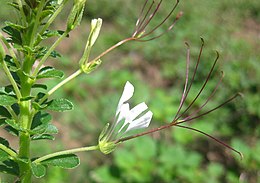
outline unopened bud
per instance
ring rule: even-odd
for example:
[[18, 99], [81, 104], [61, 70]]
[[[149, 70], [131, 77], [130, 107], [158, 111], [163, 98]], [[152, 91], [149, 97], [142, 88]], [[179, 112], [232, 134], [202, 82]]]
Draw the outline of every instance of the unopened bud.
[[87, 0], [74, 0], [74, 4], [72, 9], [68, 18], [67, 25], [67, 31], [71, 31], [71, 30], [75, 29], [75, 27], [79, 25], [81, 21], [83, 14], [86, 1]]
[[101, 29], [102, 23], [102, 19], [100, 18], [96, 19], [93, 19], [91, 22], [91, 28], [88, 40], [89, 41], [89, 45], [88, 46], [92, 47], [97, 39], [99, 35], [99, 33]]

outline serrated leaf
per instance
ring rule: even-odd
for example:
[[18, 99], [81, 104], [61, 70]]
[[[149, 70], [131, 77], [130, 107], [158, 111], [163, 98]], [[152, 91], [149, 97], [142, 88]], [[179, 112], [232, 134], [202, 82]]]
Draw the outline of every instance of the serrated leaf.
[[44, 165], [40, 164], [32, 163], [32, 171], [33, 175], [37, 178], [43, 178], [41, 177], [45, 176], [46, 172], [46, 167]]
[[80, 163], [79, 158], [74, 154], [69, 154], [65, 155], [62, 155], [51, 158], [41, 162], [43, 163], [41, 164], [47, 165], [61, 167], [59, 168], [71, 169], [77, 167]]
[[17, 99], [11, 96], [7, 95], [0, 95], [0, 105], [5, 106], [10, 106], [18, 101], [17, 100]]
[[73, 110], [74, 107], [72, 102], [66, 99], [60, 98], [62, 99], [55, 99], [48, 103], [48, 105], [47, 109], [55, 111], [62, 112], [66, 111]]
[[63, 71], [59, 70], [56, 70], [55, 68], [48, 66], [43, 68], [42, 68], [39, 72], [37, 76], [37, 79], [48, 78], [56, 78], [60, 79], [63, 78], [64, 74]]
[[53, 135], [47, 134], [44, 134], [40, 135], [36, 135], [31, 138], [33, 140], [55, 140], [55, 137]]

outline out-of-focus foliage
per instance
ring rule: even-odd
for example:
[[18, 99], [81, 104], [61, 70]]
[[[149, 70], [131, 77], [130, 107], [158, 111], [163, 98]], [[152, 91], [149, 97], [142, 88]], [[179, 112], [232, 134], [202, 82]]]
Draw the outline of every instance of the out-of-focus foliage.
[[[76, 110], [56, 117], [56, 125], [63, 124], [64, 128], [56, 138], [60, 140], [55, 148], [37, 141], [40, 147], [47, 147], [42, 151], [51, 152], [64, 147], [68, 148], [97, 143], [98, 135], [108, 121], [112, 121], [120, 94], [126, 80], [131, 81], [135, 86], [137, 92], [134, 98], [137, 101], [146, 101], [150, 109], [154, 112], [153, 127], [168, 123], [174, 116], [177, 111], [185, 76], [185, 70], [186, 48], [183, 41], [189, 41], [191, 49], [192, 63], [195, 63], [200, 45], [200, 35], [204, 38], [206, 43], [202, 58], [202, 66], [199, 71], [199, 77], [194, 86], [198, 88], [202, 85], [200, 80], [206, 75], [215, 58], [214, 50], [218, 50], [221, 54], [218, 69], [225, 72], [224, 81], [210, 105], [215, 106], [237, 92], [242, 92], [243, 96], [213, 113], [192, 123], [192, 126], [213, 135], [235, 147], [245, 155], [242, 162], [239, 157], [212, 141], [194, 132], [176, 128], [163, 131], [155, 134], [151, 137], [144, 137], [125, 143], [111, 155], [105, 156], [95, 152], [81, 154], [81, 168], [69, 172], [69, 176], [64, 176], [67, 172], [56, 168], [49, 171], [44, 182], [54, 183], [65, 182], [179, 182], [189, 182], [193, 183], [208, 182], [214, 183], [223, 182], [235, 183], [239, 181], [245, 183], [255, 183], [260, 181], [260, 138], [260, 53], [260, 2], [256, 0], [238, 0], [234, 1], [226, 0], [211, 1], [205, 0], [186, 0], [181, 2], [177, 10], [185, 13], [171, 32], [157, 40], [146, 43], [131, 43], [122, 47], [102, 59], [104, 63], [99, 69], [89, 76], [83, 76], [58, 91], [57, 95], [70, 97], [75, 102]], [[97, 1], [88, 1], [85, 20], [88, 24], [91, 18], [103, 17], [104, 23], [100, 36], [92, 53], [94, 55], [105, 49], [131, 34], [142, 2], [117, 0], [113, 1], [101, 0]], [[66, 68], [68, 73], [71, 73], [83, 49], [82, 39], [86, 40], [89, 29], [84, 22], [71, 36], [74, 43], [65, 43], [60, 50], [71, 57], [63, 57], [61, 61], [52, 64]], [[215, 79], [208, 84], [208, 93], [214, 88]], [[165, 10], [172, 1], [164, 0]], [[217, 72], [214, 77], [219, 77]]]

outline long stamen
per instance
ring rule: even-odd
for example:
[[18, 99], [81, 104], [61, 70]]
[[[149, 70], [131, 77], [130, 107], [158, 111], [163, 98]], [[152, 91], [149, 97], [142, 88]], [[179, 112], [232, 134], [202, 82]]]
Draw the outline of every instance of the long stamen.
[[224, 77], [224, 73], [222, 72], [221, 72], [222, 74], [217, 84], [214, 89], [210, 95], [204, 103], [204, 104], [200, 106], [198, 110], [195, 111], [187, 117], [182, 120], [186, 120], [190, 118], [199, 112], [204, 108], [202, 107], [205, 107], [208, 102], [212, 99], [221, 83], [222, 83], [222, 81]]
[[[151, 30], [142, 36], [142, 38], [151, 34], [165, 23], [169, 18], [177, 7], [179, 3], [179, 0], [177, 0], [175, 4], [171, 10], [168, 14], [161, 22], [162, 23], [160, 23]], [[172, 28], [172, 24], [170, 27]], [[161, 4], [161, 0], [160, 3], [158, 4]], [[156, 14], [157, 9], [155, 12]], [[178, 15], [177, 17], [179, 17]], [[176, 22], [176, 19], [175, 20]]]
[[174, 118], [174, 120], [176, 119], [179, 114], [180, 111], [182, 107], [185, 100], [186, 91], [188, 84], [189, 73], [190, 59], [190, 50], [189, 45], [187, 42], [185, 43], [187, 47], [186, 65], [185, 81], [184, 88], [182, 95], [180, 104], [176, 114]]
[[228, 145], [220, 140], [200, 130], [190, 127], [176, 124], [175, 126], [187, 129], [194, 131], [195, 131], [204, 135], [207, 136], [207, 137], [212, 139], [220, 144], [233, 151], [240, 155], [241, 159], [243, 159], [243, 154], [237, 150]]
[[217, 51], [217, 56], [209, 73], [208, 74], [208, 75], [202, 87], [199, 92], [189, 105], [184, 111], [177, 119], [181, 119], [179, 118], [181, 117], [188, 111], [198, 98], [204, 89], [208, 82], [209, 78], [210, 78], [213, 71], [218, 60], [219, 56], [218, 52]]
[[230, 102], [236, 98], [236, 97], [241, 96], [243, 95], [240, 93], [238, 93], [232, 97], [216, 107], [208, 111], [196, 116], [192, 118], [189, 118], [184, 121], [185, 120], [181, 120], [181, 121], [176, 123], [176, 121], [174, 121], [171, 123], [178, 124], [179, 124], [189, 121], [199, 118], [216, 110], [220, 108], [226, 104]]
[[147, 4], [148, 0], [147, 0], [144, 5], [142, 9], [139, 17], [136, 23], [136, 27], [135, 31], [132, 36], [133, 37], [137, 36], [136, 35], [136, 34], [140, 34], [143, 30], [140, 28], [143, 27], [144, 21], [145, 21], [153, 6], [155, 2], [153, 1], [149, 7], [146, 13], [142, 19], [142, 17], [144, 10]]
[[[197, 72], [198, 67], [200, 62], [200, 60], [202, 53], [204, 45], [204, 41], [202, 37], [201, 40], [202, 42], [200, 50], [196, 64], [192, 77], [191, 82], [190, 80], [190, 84], [185, 95], [182, 100], [185, 101], [187, 97], [192, 86], [193, 82], [195, 78], [195, 76]], [[187, 110], [186, 110], [179, 116], [176, 115], [173, 121], [177, 121], [180, 117], [182, 117]], [[184, 101], [180, 106], [180, 108], [182, 108], [184, 103]], [[189, 58], [190, 60], [190, 55]]]

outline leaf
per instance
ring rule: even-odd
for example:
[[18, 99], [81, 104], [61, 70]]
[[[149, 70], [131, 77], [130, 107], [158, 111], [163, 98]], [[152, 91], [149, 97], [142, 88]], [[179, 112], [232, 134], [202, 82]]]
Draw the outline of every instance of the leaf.
[[80, 164], [79, 157], [78, 159], [77, 155], [73, 154], [69, 154], [65, 155], [62, 155], [51, 158], [44, 161], [42, 161], [42, 164], [46, 165], [55, 166], [67, 169], [71, 169], [76, 167]]
[[22, 40], [21, 35], [19, 31], [10, 26], [6, 26], [3, 28], [1, 29], [6, 33], [12, 37], [10, 37], [11, 39], [10, 41], [13, 43], [20, 45], [22, 44]]
[[7, 119], [4, 121], [14, 129], [18, 131], [25, 131], [19, 124], [14, 121], [16, 120], [11, 119]]
[[57, 127], [51, 124], [48, 124], [48, 126], [45, 132], [45, 133], [52, 134], [57, 134], [58, 132], [58, 131]]
[[43, 178], [41, 177], [45, 176], [46, 172], [46, 167], [44, 165], [40, 164], [32, 163], [32, 171], [33, 175], [37, 178]]
[[11, 96], [7, 95], [0, 95], [0, 105], [3, 106], [9, 106], [17, 102], [17, 99]]
[[9, 133], [15, 136], [18, 136], [19, 134], [18, 130], [17, 130], [12, 127], [8, 125], [9, 126], [4, 127], [5, 130]]
[[1, 149], [0, 150], [0, 163], [1, 161], [5, 161], [5, 160], [9, 159], [9, 154], [4, 151]]
[[11, 116], [8, 111], [7, 111], [5, 107], [1, 106], [0, 107], [0, 117], [3, 117], [10, 118]]
[[60, 98], [62, 99], [55, 99], [48, 103], [50, 104], [48, 105], [47, 109], [55, 111], [62, 112], [66, 111], [73, 110], [74, 106], [73, 107], [73, 103], [66, 99]]
[[36, 135], [31, 138], [33, 140], [55, 140], [55, 137], [53, 135], [47, 134], [44, 134], [40, 135]]
[[43, 68], [38, 72], [37, 79], [46, 78], [56, 78], [60, 79], [63, 78], [64, 74], [63, 71], [59, 70], [56, 70], [55, 68], [48, 66]]
[[34, 88], [40, 88], [46, 90], [47, 90], [47, 85], [43, 84], [35, 84], [31, 87]]
[[5, 23], [6, 25], [11, 27], [16, 30], [21, 32], [22, 31], [26, 29], [27, 28], [21, 25], [12, 23], [13, 22], [6, 21]]
[[19, 168], [18, 164], [14, 161], [9, 159], [9, 160], [4, 161], [2, 166], [1, 164], [0, 167], [0, 172], [7, 173], [5, 174], [10, 174], [18, 176], [19, 174]]
[[48, 127], [49, 124], [52, 119], [52, 116], [50, 114], [41, 112], [40, 110], [34, 117], [32, 123], [31, 130], [31, 134], [40, 134], [45, 132]]
[[6, 146], [7, 147], [9, 147], [9, 142], [5, 139], [1, 137], [0, 138], [0, 144], [2, 144]]

